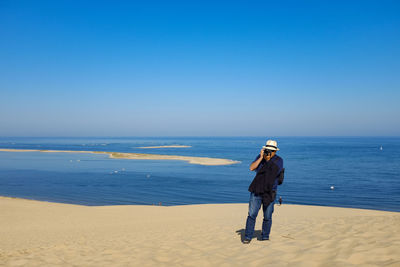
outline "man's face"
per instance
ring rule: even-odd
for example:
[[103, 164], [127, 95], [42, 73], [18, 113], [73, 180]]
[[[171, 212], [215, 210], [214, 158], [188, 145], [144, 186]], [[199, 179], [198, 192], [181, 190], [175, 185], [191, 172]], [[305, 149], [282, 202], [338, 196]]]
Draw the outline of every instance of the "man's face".
[[267, 153], [264, 153], [264, 159], [268, 161], [269, 160], [276, 154], [276, 151], [272, 151], [268, 156]]

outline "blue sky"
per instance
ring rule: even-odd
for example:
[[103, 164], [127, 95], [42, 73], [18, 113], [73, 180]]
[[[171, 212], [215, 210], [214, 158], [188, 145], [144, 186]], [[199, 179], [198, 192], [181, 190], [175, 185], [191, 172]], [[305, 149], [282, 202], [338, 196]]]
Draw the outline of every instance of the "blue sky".
[[3, 1], [0, 6], [0, 136], [302, 136], [400, 136], [400, 3], [396, 1], [61, 1]]

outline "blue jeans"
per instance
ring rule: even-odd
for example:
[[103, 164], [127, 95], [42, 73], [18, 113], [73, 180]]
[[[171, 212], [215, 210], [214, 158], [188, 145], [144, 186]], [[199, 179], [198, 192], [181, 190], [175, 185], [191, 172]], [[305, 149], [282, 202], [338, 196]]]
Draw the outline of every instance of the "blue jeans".
[[[262, 204], [262, 197], [253, 193], [250, 194], [249, 208], [248, 217], [247, 217], [245, 233], [245, 239], [251, 240], [253, 236], [256, 220], [259, 210]], [[275, 200], [269, 204], [266, 208], [263, 204], [263, 209], [264, 217], [262, 227], [262, 234], [261, 239], [269, 239], [270, 232], [272, 224], [272, 214], [274, 210], [274, 204]]]

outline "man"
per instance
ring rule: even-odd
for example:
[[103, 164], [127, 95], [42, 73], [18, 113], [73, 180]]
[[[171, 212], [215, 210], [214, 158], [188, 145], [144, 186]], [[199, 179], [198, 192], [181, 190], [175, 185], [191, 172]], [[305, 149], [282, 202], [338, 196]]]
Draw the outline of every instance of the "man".
[[256, 175], [249, 187], [250, 194], [249, 209], [246, 225], [245, 237], [242, 243], [249, 244], [253, 236], [256, 219], [261, 205], [263, 206], [264, 219], [262, 226], [262, 233], [261, 240], [269, 240], [269, 238], [272, 222], [272, 214], [274, 210], [274, 204], [277, 190], [278, 182], [283, 180], [278, 179], [283, 169], [283, 160], [276, 153], [279, 149], [277, 146], [277, 142], [273, 140], [268, 140], [265, 146], [263, 146], [259, 154], [250, 166], [250, 171], [256, 171]]

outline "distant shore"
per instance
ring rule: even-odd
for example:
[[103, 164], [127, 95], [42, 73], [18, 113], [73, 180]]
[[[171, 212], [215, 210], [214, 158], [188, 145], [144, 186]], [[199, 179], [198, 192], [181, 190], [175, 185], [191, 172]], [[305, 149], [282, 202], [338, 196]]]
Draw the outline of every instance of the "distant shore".
[[176, 160], [185, 161], [191, 164], [206, 165], [211, 166], [226, 165], [230, 165], [240, 163], [240, 161], [236, 161], [234, 160], [217, 158], [201, 157], [182, 156], [174, 155], [163, 155], [153, 154], [131, 153], [110, 152], [102, 151], [83, 151], [61, 150], [48, 150], [26, 149], [0, 149], [0, 152], [33, 152], [56, 153], [78, 153], [101, 154], [107, 154], [110, 158], [123, 159], [146, 160]]
[[0, 197], [0, 266], [186, 266], [390, 266], [399, 266], [400, 260], [400, 213], [358, 209], [297, 205], [276, 205], [270, 241], [259, 241], [262, 216], [257, 219], [255, 236], [250, 244], [242, 244], [241, 240], [243, 236], [248, 204], [217, 204], [172, 206], [168, 207], [158, 206], [125, 205], [121, 206], [83, 206], [4, 197]]
[[163, 146], [146, 146], [138, 147], [139, 148], [144, 149], [148, 149], [165, 148], [190, 148], [193, 146], [183, 145], [167, 145]]

